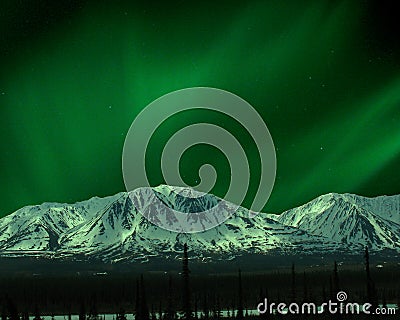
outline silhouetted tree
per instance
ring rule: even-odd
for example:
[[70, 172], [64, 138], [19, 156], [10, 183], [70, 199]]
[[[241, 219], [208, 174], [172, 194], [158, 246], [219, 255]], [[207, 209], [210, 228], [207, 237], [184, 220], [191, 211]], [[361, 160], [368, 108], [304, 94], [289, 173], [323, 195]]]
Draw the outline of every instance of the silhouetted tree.
[[296, 280], [295, 267], [294, 263], [292, 263], [291, 274], [291, 302], [295, 302], [296, 300]]
[[238, 275], [238, 300], [237, 313], [236, 317], [240, 320], [244, 318], [243, 301], [242, 281], [242, 279], [241, 271], [239, 268]]
[[151, 306], [151, 310], [150, 315], [151, 320], [157, 320], [156, 315], [155, 308], [154, 310], [154, 305], [152, 302]]
[[7, 312], [6, 307], [4, 302], [3, 301], [1, 316], [1, 320], [7, 320]]
[[198, 319], [198, 313], [197, 315], [198, 311], [198, 308], [197, 297], [195, 294], [194, 301], [194, 319], [198, 320], [196, 319]]
[[307, 302], [308, 298], [308, 286], [306, 273], [304, 270], [303, 275], [303, 302]]
[[161, 320], [163, 319], [163, 315], [162, 304], [161, 299], [159, 303], [158, 319]]
[[221, 317], [221, 311], [220, 298], [218, 294], [216, 295], [215, 306], [215, 317], [216, 319], [220, 319]]
[[175, 312], [173, 306], [173, 293], [172, 278], [170, 274], [168, 282], [168, 295], [167, 304], [167, 308], [165, 316], [165, 320], [171, 320], [175, 319]]
[[[86, 320], [86, 313], [84, 301], [82, 300], [81, 302], [79, 314], [79, 320]], [[40, 320], [38, 319], [36, 319], [36, 316], [34, 320]], [[40, 318], [40, 316], [38, 317]]]
[[149, 312], [147, 304], [145, 288], [143, 275], [141, 275], [140, 280], [140, 289], [138, 293], [137, 292], [138, 306], [139, 306], [136, 312], [136, 320], [149, 320], [150, 318]]
[[116, 316], [116, 320], [127, 320], [126, 313], [125, 315], [125, 310], [121, 307], [119, 311]]
[[384, 288], [383, 290], [382, 297], [382, 306], [383, 308], [387, 308], [386, 292]]
[[398, 288], [397, 291], [397, 308], [400, 309], [400, 288]]
[[97, 298], [96, 294], [93, 294], [91, 298], [90, 308], [89, 312], [88, 317], [89, 320], [97, 320], [98, 316], [97, 305]]
[[232, 300], [232, 319], [234, 319], [236, 314], [236, 295], [234, 292]]
[[135, 318], [136, 320], [141, 318], [140, 309], [140, 295], [139, 282], [137, 279], [136, 284], [136, 288], [135, 305]]
[[367, 298], [368, 302], [372, 305], [371, 310], [376, 309], [378, 305], [377, 296], [377, 294], [374, 281], [372, 279], [370, 271], [370, 264], [368, 247], [366, 247], [365, 250], [365, 268], [366, 272], [367, 292]]
[[204, 294], [203, 303], [203, 318], [207, 320], [209, 319], [209, 310], [208, 299], [207, 294]]
[[188, 247], [186, 243], [184, 245], [183, 268], [182, 266], [183, 286], [183, 319], [188, 320], [192, 318], [191, 303], [190, 304], [191, 296], [189, 282], [189, 274], [190, 272], [188, 264]]
[[335, 260], [334, 262], [334, 266], [333, 277], [332, 282], [333, 280], [332, 286], [333, 284], [333, 293], [336, 294], [340, 291], [339, 279], [338, 270], [337, 262]]
[[9, 297], [7, 303], [8, 304], [9, 318], [9, 320], [20, 320], [18, 313], [17, 307], [14, 303]]
[[327, 300], [327, 296], [325, 286], [325, 284], [322, 288], [322, 302], [326, 302]]
[[334, 298], [333, 285], [332, 277], [330, 274], [329, 279], [329, 296], [330, 300], [332, 300], [333, 302]]
[[[261, 315], [263, 319], [268, 320], [266, 319], [270, 319], [271, 315], [270, 316], [269, 312], [264, 313], [263, 315]], [[265, 289], [265, 294], [264, 298], [268, 299], [266, 300], [269, 301], [269, 297], [268, 288]]]

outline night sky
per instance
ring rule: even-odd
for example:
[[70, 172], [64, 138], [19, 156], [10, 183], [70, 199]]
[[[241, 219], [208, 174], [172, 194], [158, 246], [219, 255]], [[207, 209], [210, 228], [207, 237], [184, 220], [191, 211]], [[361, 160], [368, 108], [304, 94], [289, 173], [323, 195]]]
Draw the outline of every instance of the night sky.
[[[148, 5], [145, 1], [114, 5], [77, 1], [0, 1], [0, 189], [1, 195], [0, 216], [4, 216], [25, 205], [48, 201], [73, 202], [96, 196], [111, 195], [124, 190], [121, 168], [121, 156], [125, 136], [135, 116], [148, 104], [163, 94], [186, 87], [205, 86], [220, 88], [237, 94], [256, 108], [267, 124], [275, 143], [277, 155], [277, 176], [275, 186], [265, 210], [278, 213], [327, 192], [348, 192], [368, 196], [400, 193], [400, 44], [397, 38], [399, 31], [395, 7], [383, 1], [263, 1], [223, 2], [182, 1]], [[155, 134], [148, 149], [149, 157], [147, 169], [152, 185], [163, 183], [159, 164], [162, 148], [170, 136], [185, 125], [199, 121], [219, 124], [234, 134], [246, 149], [252, 170], [249, 192], [243, 205], [250, 203], [258, 184], [259, 165], [254, 143], [242, 127], [225, 116], [207, 111], [191, 111], [169, 119]], [[223, 196], [229, 182], [228, 161], [217, 149], [204, 146], [191, 147], [184, 155], [180, 164], [182, 176], [188, 184], [195, 185], [198, 179], [197, 170], [203, 163], [212, 163], [219, 174], [213, 193]]]

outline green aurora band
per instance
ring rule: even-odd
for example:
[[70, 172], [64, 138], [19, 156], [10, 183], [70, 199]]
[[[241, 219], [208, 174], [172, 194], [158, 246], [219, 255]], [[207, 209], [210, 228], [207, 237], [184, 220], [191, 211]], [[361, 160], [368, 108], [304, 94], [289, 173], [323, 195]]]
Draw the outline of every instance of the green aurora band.
[[[128, 129], [135, 116], [149, 103], [163, 94], [186, 87], [207, 86], [228, 90], [242, 97], [254, 106], [268, 125], [277, 149], [277, 178], [273, 192], [264, 210], [278, 213], [327, 192], [347, 192], [370, 196], [399, 193], [400, 135], [400, 75], [398, 55], [367, 40], [371, 38], [371, 26], [366, 23], [369, 7], [356, 1], [253, 2], [230, 5], [226, 1], [214, 6], [210, 1], [203, 4], [147, 5], [140, 3], [117, 6], [85, 3], [71, 8], [57, 7], [32, 9], [32, 5], [22, 6], [11, 1], [2, 4], [0, 19], [1, 35], [0, 111], [1, 149], [0, 164], [1, 194], [0, 217], [28, 204], [38, 204], [45, 201], [72, 202], [96, 196], [110, 195], [124, 190], [121, 169], [122, 146]], [[202, 121], [219, 124], [234, 134], [246, 149], [252, 172], [249, 191], [243, 205], [250, 205], [258, 184], [259, 167], [256, 147], [243, 127], [223, 115], [198, 111], [191, 111], [167, 120], [151, 140], [147, 170], [152, 185], [163, 183], [159, 161], [164, 144], [173, 133], [187, 124]], [[219, 174], [213, 193], [223, 197], [229, 183], [228, 160], [214, 148], [200, 145], [186, 151], [180, 164], [182, 176], [188, 184], [194, 185], [198, 179], [197, 170], [204, 163], [212, 163]]]

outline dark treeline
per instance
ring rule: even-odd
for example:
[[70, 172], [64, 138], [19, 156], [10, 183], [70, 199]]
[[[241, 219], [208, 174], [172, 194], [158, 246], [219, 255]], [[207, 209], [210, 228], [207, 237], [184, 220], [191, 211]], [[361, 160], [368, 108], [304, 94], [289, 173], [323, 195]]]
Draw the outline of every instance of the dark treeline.
[[[33, 316], [38, 320], [45, 316], [61, 314], [67, 317], [73, 314], [79, 315], [79, 320], [100, 319], [102, 314], [115, 314], [115, 320], [126, 320], [126, 314], [133, 314], [139, 320], [210, 319], [228, 318], [241, 319], [247, 318], [272, 319], [362, 319], [373, 318], [372, 316], [316, 315], [308, 316], [271, 314], [255, 315], [254, 311], [259, 303], [267, 298], [269, 302], [284, 302], [288, 304], [293, 303], [312, 302], [318, 305], [329, 300], [336, 301], [336, 295], [340, 290], [348, 293], [347, 301], [363, 303], [368, 302], [375, 308], [379, 305], [400, 305], [400, 293], [399, 267], [383, 268], [378, 271], [370, 267], [370, 258], [367, 248], [364, 253], [364, 269], [341, 270], [337, 263], [332, 261], [332, 271], [297, 271], [294, 263], [289, 271], [281, 272], [258, 273], [241, 271], [229, 274], [191, 274], [187, 247], [185, 244], [182, 262], [182, 269], [180, 273], [148, 272], [144, 274], [124, 273], [105, 275], [62, 277], [20, 277], [0, 278], [0, 304], [1, 320], [26, 320]], [[397, 317], [385, 315], [382, 319], [393, 318]]]

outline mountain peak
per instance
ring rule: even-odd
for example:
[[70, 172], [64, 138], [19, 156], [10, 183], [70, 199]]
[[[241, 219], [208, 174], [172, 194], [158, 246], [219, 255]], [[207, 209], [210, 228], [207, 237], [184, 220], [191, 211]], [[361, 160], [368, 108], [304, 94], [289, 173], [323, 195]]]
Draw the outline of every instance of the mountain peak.
[[[169, 255], [180, 251], [184, 242], [189, 242], [193, 253], [202, 256], [216, 255], [224, 259], [248, 253], [289, 252], [299, 251], [313, 253], [340, 252], [344, 250], [358, 250], [366, 245], [372, 250], [390, 249], [400, 252], [400, 196], [386, 196], [370, 198], [349, 194], [330, 193], [322, 195], [299, 207], [288, 210], [278, 216], [274, 215], [260, 214], [252, 218], [248, 210], [229, 203], [211, 194], [198, 192], [189, 187], [161, 185], [153, 188], [140, 188], [130, 192], [123, 192], [104, 198], [95, 197], [72, 204], [47, 203], [37, 206], [25, 207], [0, 220], [0, 255], [69, 257], [84, 256], [88, 259], [96, 258], [106, 261], [147, 261], [148, 257]], [[162, 229], [153, 223], [160, 221], [173, 229], [176, 222], [155, 199], [155, 197], [172, 209], [188, 213], [204, 212], [222, 202], [219, 214], [227, 218], [215, 228], [195, 234], [185, 234], [173, 232]], [[201, 221], [206, 229], [213, 216], [204, 215]], [[141, 207], [145, 209], [142, 216], [138, 211], [134, 201], [140, 201]], [[193, 217], [189, 214], [188, 219]]]

